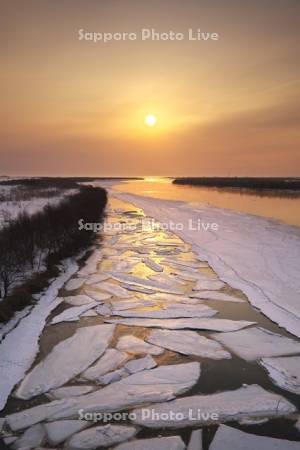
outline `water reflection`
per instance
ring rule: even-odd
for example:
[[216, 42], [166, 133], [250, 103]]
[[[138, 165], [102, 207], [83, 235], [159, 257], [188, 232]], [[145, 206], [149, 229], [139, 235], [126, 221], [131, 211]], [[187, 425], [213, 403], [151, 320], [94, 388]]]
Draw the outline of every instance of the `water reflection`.
[[265, 217], [270, 217], [288, 224], [293, 225], [300, 226], [300, 200], [299, 196], [282, 195], [274, 190], [267, 193], [260, 193], [243, 189], [227, 189], [207, 188], [195, 186], [179, 185], [172, 184], [172, 179], [168, 178], [156, 178], [152, 177], [144, 180], [129, 181], [115, 186], [115, 189], [122, 192], [127, 192], [156, 198], [208, 204], [214, 206], [221, 207]]

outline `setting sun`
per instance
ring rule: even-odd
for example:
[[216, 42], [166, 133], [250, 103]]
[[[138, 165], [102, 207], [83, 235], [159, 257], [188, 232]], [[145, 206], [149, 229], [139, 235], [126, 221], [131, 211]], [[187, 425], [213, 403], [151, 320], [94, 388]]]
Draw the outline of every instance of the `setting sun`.
[[144, 121], [147, 126], [152, 127], [156, 125], [157, 121], [157, 117], [155, 115], [151, 114], [150, 114], [145, 117]]

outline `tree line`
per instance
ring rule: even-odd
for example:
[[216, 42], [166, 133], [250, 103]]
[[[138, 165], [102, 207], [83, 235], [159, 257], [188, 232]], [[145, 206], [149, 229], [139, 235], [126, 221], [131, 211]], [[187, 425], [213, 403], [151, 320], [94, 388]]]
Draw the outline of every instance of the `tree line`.
[[[45, 282], [45, 278], [57, 274], [56, 264], [63, 259], [74, 255], [84, 248], [91, 244], [95, 236], [93, 231], [79, 230], [78, 221], [83, 218], [85, 222], [97, 222], [103, 219], [104, 211], [107, 201], [107, 193], [103, 188], [82, 187], [79, 192], [67, 197], [57, 205], [48, 205], [41, 211], [33, 215], [23, 214], [0, 230], [0, 298], [0, 320], [7, 320], [11, 317], [14, 310], [21, 309], [31, 301], [32, 289], [31, 285], [35, 279], [36, 287], [40, 288]], [[27, 279], [30, 273], [30, 280]]]

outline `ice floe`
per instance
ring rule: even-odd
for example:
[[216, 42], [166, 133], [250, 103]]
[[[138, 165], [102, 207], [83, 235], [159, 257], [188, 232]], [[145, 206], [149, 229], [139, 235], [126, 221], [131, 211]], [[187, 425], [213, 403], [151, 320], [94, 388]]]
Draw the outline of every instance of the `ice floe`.
[[192, 431], [187, 450], [201, 450], [203, 449], [202, 442], [202, 430], [195, 430], [193, 431]]
[[155, 262], [155, 261], [150, 258], [144, 258], [143, 261], [144, 264], [152, 270], [156, 272], [163, 272], [164, 268], [159, 264]]
[[85, 289], [85, 293], [94, 300], [99, 301], [97, 302], [102, 302], [106, 300], [109, 300], [112, 296], [112, 294], [108, 293], [106, 293], [91, 289]]
[[141, 286], [147, 288], [154, 289], [155, 291], [168, 292], [166, 293], [181, 294], [182, 292], [181, 287], [177, 286], [160, 283], [155, 281], [143, 278], [138, 277], [133, 275], [129, 275], [121, 273], [115, 272], [110, 272], [112, 278], [120, 282], [133, 285]]
[[105, 319], [105, 322], [109, 323], [126, 325], [130, 326], [162, 328], [171, 329], [191, 329], [208, 330], [222, 332], [229, 332], [243, 329], [255, 324], [255, 322], [243, 321], [238, 321], [226, 319], [200, 318], [160, 319], [134, 318], [124, 318], [122, 319]]
[[225, 351], [219, 343], [200, 335], [196, 332], [192, 331], [182, 331], [160, 330], [155, 330], [146, 339], [149, 343], [186, 355], [193, 356], [197, 356], [205, 358], [217, 359], [231, 359], [231, 354]]
[[238, 303], [244, 303], [244, 300], [241, 299], [237, 297], [227, 294], [223, 292], [209, 291], [210, 290], [206, 291], [194, 292], [190, 295], [190, 297], [200, 299], [206, 300], [225, 301], [233, 302]]
[[87, 295], [81, 294], [80, 295], [63, 297], [64, 302], [65, 302], [72, 306], [79, 306], [86, 305], [92, 303], [94, 303], [93, 299]]
[[96, 306], [98, 303], [94, 301], [92, 301], [88, 304], [87, 304], [80, 306], [76, 306], [66, 309], [61, 313], [54, 317], [50, 323], [52, 325], [62, 322], [70, 322], [79, 320], [80, 315], [92, 308]]
[[97, 311], [91, 310], [89, 310], [87, 311], [80, 315], [82, 316], [79, 317], [94, 317], [99, 315], [95, 312]]
[[129, 300], [113, 301], [111, 303], [113, 309], [121, 311], [122, 310], [132, 309], [137, 308], [142, 308], [146, 306], [153, 306], [156, 304], [155, 301], [142, 299], [133, 299]]
[[267, 371], [270, 377], [276, 385], [290, 392], [300, 395], [300, 356], [290, 356], [286, 357], [280, 357], [262, 358], [259, 362]]
[[221, 425], [218, 429], [210, 446], [210, 450], [254, 450], [299, 450], [299, 442], [285, 440], [247, 433], [225, 425]]
[[157, 366], [157, 364], [155, 360], [149, 355], [145, 357], [141, 358], [132, 360], [126, 363], [124, 367], [130, 374], [136, 373], [146, 369], [151, 369]]
[[115, 326], [99, 325], [80, 328], [76, 331], [74, 335], [56, 345], [50, 353], [28, 373], [18, 388], [16, 394], [17, 398], [27, 399], [46, 392], [51, 389], [61, 386], [75, 376], [83, 371], [98, 358], [102, 355], [111, 340]]
[[180, 364], [159, 367], [134, 374], [117, 382], [91, 393], [78, 397], [53, 401], [49, 403], [39, 405], [8, 415], [6, 418], [8, 424], [13, 431], [26, 428], [37, 423], [44, 421], [52, 421], [63, 419], [78, 418], [79, 411], [83, 413], [102, 412], [112, 412], [125, 410], [135, 406], [167, 401], [174, 399], [175, 396], [186, 392], [196, 384], [200, 375], [200, 364], [196, 362]]
[[36, 424], [26, 430], [21, 437], [16, 440], [13, 444], [13, 448], [16, 449], [34, 449], [41, 446], [45, 440], [46, 438], [46, 431], [44, 426], [40, 424]]
[[112, 315], [124, 317], [135, 318], [155, 318], [159, 319], [178, 318], [195, 318], [212, 317], [219, 312], [206, 305], [202, 304], [193, 305], [177, 303], [175, 304], [168, 304], [162, 309], [152, 308], [154, 309], [142, 309], [118, 310], [114, 309]]
[[[161, 403], [152, 405], [148, 408], [136, 409], [132, 412], [137, 416], [132, 421], [133, 423], [152, 428], [183, 428], [189, 426], [195, 426], [236, 421], [245, 418], [271, 418], [288, 416], [296, 411], [296, 407], [281, 396], [267, 391], [257, 385], [252, 385], [248, 386], [244, 386], [236, 390], [207, 395], [196, 395], [177, 399], [170, 402]], [[150, 412], [155, 410], [155, 416]], [[199, 408], [201, 408], [201, 414], [199, 414]]]
[[122, 368], [98, 377], [97, 380], [98, 383], [105, 385], [118, 381], [125, 377], [129, 375], [129, 371], [128, 373], [124, 368]]
[[131, 442], [118, 445], [114, 450], [185, 450], [185, 445], [182, 440], [179, 436], [169, 436], [167, 437], [163, 437], [146, 439], [136, 440]]
[[132, 335], [123, 335], [119, 340], [116, 346], [118, 350], [127, 352], [133, 354], [144, 354], [159, 355], [163, 353], [164, 349], [155, 345], [149, 344], [143, 340]]
[[121, 286], [126, 289], [130, 291], [139, 292], [139, 293], [148, 294], [153, 294], [156, 292], [152, 289], [150, 289], [142, 286], [129, 284], [125, 283], [121, 283]]
[[95, 310], [98, 314], [103, 316], [107, 316], [111, 315], [111, 311], [109, 307], [106, 305], [100, 305], [95, 308]]
[[196, 291], [201, 290], [218, 290], [224, 287], [225, 285], [222, 281], [216, 280], [211, 280], [207, 279], [205, 280], [198, 280], [195, 285], [193, 289], [194, 290]]
[[98, 274], [94, 274], [90, 276], [89, 276], [85, 282], [86, 285], [91, 285], [96, 284], [98, 283], [106, 280], [109, 279], [109, 275], [105, 273], [96, 273]]
[[79, 385], [77, 386], [69, 386], [55, 389], [48, 392], [47, 395], [51, 400], [66, 398], [83, 395], [93, 391], [93, 387], [91, 386]]
[[69, 290], [67, 291], [79, 289], [84, 283], [85, 282], [85, 278], [74, 278], [70, 280], [69, 280], [65, 286], [64, 285], [64, 289]]
[[47, 434], [47, 440], [50, 445], [57, 445], [63, 442], [74, 434], [81, 431], [91, 425], [89, 422], [81, 420], [63, 420], [47, 423], [44, 424]]
[[130, 295], [127, 290], [120, 286], [119, 285], [104, 281], [104, 282], [96, 284], [98, 285], [96, 286], [114, 296], [117, 296], [121, 298], [128, 298], [131, 296]]
[[101, 376], [116, 369], [126, 362], [129, 358], [129, 355], [127, 353], [114, 349], [109, 348], [99, 360], [93, 365], [84, 372], [83, 371], [82, 377], [89, 380], [97, 380]]
[[112, 425], [108, 424], [108, 425], [93, 427], [75, 434], [69, 439], [65, 445], [66, 450], [91, 450], [95, 449], [99, 447], [109, 447], [115, 444], [131, 439], [137, 432], [136, 428], [132, 426], [128, 426]]
[[300, 353], [300, 343], [295, 340], [286, 337], [272, 332], [266, 329], [259, 327], [254, 327], [249, 329], [230, 333], [226, 333], [214, 334], [213, 337], [231, 350], [240, 357], [248, 361], [256, 360], [256, 359], [264, 357], [279, 356]]

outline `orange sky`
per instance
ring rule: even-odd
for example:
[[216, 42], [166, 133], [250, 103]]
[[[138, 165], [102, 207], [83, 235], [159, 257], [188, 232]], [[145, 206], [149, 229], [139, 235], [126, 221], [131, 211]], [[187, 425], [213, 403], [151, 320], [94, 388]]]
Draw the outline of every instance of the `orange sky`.
[[[300, 2], [296, 0], [254, 0], [247, 2], [236, 0], [31, 0], [2, 0], [1, 33], [0, 174], [23, 175], [89, 175], [93, 176], [132, 175], [299, 175], [299, 103], [300, 79], [299, 72]], [[170, 30], [186, 33], [189, 28], [219, 33], [219, 40], [206, 42], [180, 41], [141, 41], [140, 30], [144, 28], [154, 28], [165, 33]], [[101, 43], [78, 41], [78, 29], [97, 32], [135, 32], [138, 40]], [[157, 125], [151, 129], [144, 125], [144, 116], [149, 112], [158, 116]]]

